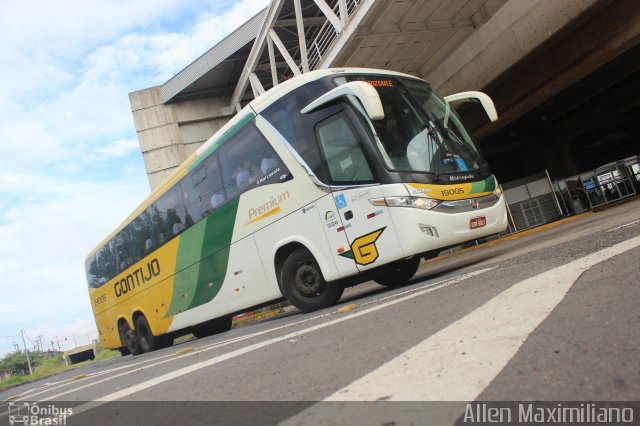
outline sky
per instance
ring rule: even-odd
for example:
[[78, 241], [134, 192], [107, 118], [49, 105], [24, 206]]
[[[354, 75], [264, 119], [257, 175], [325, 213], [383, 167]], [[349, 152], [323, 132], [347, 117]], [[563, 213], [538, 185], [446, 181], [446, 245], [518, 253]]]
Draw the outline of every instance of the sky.
[[60, 345], [63, 350], [89, 343], [97, 334], [88, 295], [84, 265], [84, 257], [134, 210], [150, 192], [127, 95], [131, 92], [163, 84], [268, 4], [268, 0], [107, 0], [89, 2], [77, 0], [0, 0], [0, 356], [22, 345], [22, 329], [28, 348], [33, 349], [40, 335], [44, 350]]

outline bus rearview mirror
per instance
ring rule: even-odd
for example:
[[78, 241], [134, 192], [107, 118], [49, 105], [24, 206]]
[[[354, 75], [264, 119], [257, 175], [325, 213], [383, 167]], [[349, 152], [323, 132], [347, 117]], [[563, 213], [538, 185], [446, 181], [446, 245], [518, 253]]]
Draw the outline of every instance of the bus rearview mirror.
[[368, 83], [361, 81], [353, 81], [341, 85], [322, 95], [310, 103], [299, 112], [304, 114], [309, 113], [339, 98], [351, 95], [355, 97], [360, 101], [368, 116], [372, 120], [379, 120], [384, 118], [384, 112], [380, 98], [376, 89]]
[[449, 103], [460, 100], [477, 101], [481, 104], [489, 118], [491, 122], [495, 122], [498, 118], [498, 115], [494, 104], [492, 100], [489, 96], [482, 92], [476, 91], [467, 91], [443, 97], [447, 103]]

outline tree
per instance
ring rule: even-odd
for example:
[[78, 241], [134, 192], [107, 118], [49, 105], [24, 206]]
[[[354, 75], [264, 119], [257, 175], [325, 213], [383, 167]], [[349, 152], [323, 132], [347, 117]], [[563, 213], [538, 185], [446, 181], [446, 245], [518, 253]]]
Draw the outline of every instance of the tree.
[[[5, 355], [0, 361], [0, 371], [12, 371], [13, 373], [28, 374], [29, 369], [25, 353], [22, 351], [15, 351]], [[29, 351], [29, 355], [32, 367], [34, 368], [42, 363], [42, 355], [38, 352]]]

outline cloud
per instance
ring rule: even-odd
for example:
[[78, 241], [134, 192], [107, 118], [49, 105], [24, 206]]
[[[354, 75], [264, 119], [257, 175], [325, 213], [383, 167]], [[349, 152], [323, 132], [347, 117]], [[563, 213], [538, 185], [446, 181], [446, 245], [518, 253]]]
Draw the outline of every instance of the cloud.
[[[105, 0], [88, 6], [77, 0], [49, 2], [37, 0], [7, 0], [0, 3], [0, 62], [0, 192], [0, 336], [14, 335], [24, 328], [30, 337], [94, 333], [95, 329], [86, 287], [83, 262], [87, 253], [108, 234], [148, 195], [149, 189], [128, 100], [128, 92], [162, 84], [267, 5], [269, 0], [218, 1], [184, 0]], [[0, 341], [0, 355], [6, 345]]]
[[139, 149], [139, 144], [137, 138], [130, 138], [128, 139], [119, 139], [108, 145], [99, 149], [98, 152], [109, 157], [122, 157], [135, 150]]
[[[267, 1], [239, 1], [220, 15], [206, 10], [192, 20], [193, 24], [181, 30], [171, 31], [161, 28], [150, 32], [151, 20], [147, 18], [142, 23], [132, 17], [138, 15], [149, 16], [148, 11], [142, 13], [144, 2], [106, 2], [112, 8], [110, 14], [106, 12], [107, 5], [100, 6], [103, 15], [78, 5], [87, 15], [79, 15], [77, 10], [69, 10], [65, 22], [73, 21], [75, 25], [60, 26], [55, 23], [52, 27], [46, 26], [17, 44], [8, 54], [9, 60], [3, 53], [0, 78], [13, 83], [0, 88], [0, 137], [4, 141], [0, 148], [0, 171], [17, 172], [25, 166], [40, 167], [56, 163], [78, 161], [90, 152], [103, 150], [115, 140], [131, 138], [133, 131], [133, 122], [128, 97], [129, 92], [162, 83], [199, 56], [243, 22], [266, 6]], [[154, 13], [161, 14], [164, 10], [175, 11], [182, 5], [190, 6], [186, 0], [171, 2], [166, 0], [154, 5]], [[59, 42], [76, 37], [81, 40], [72, 46], [77, 54], [61, 53]], [[101, 39], [112, 35], [110, 42], [89, 47], [87, 40]], [[137, 30], [113, 37], [113, 33], [138, 23]], [[8, 32], [20, 40], [10, 24], [8, 29], [0, 30], [0, 35]], [[29, 50], [30, 43], [43, 43], [34, 51]], [[62, 2], [61, 10], [73, 9], [68, 2]], [[18, 12], [28, 6], [16, 5], [14, 12]], [[49, 4], [45, 2], [42, 11], [48, 13]], [[119, 7], [124, 8], [124, 12], [113, 13]], [[63, 13], [56, 9], [52, 17]], [[215, 3], [210, 3], [209, 8], [214, 9]], [[96, 27], [93, 31], [88, 30], [92, 25]], [[60, 56], [72, 58], [60, 60]], [[86, 37], [79, 36], [86, 31]]]
[[142, 174], [137, 181], [124, 181], [104, 183], [88, 182], [73, 185], [45, 176], [35, 180], [32, 175], [24, 186], [42, 188], [41, 198], [33, 198], [3, 212], [3, 220], [0, 224], [0, 268], [0, 292], [3, 296], [3, 308], [0, 312], [0, 325], [10, 330], [19, 330], [31, 322], [31, 328], [57, 328], [78, 317], [92, 319], [87, 293], [84, 269], [84, 259], [88, 252], [119, 224], [147, 196], [146, 177]]

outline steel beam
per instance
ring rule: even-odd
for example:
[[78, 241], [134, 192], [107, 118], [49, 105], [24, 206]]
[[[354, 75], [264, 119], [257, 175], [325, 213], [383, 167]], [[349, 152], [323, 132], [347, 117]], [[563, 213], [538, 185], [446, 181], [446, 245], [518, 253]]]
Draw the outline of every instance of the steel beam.
[[314, 1], [321, 11], [326, 17], [335, 29], [337, 33], [340, 33], [344, 26], [340, 18], [335, 14], [330, 6], [323, 0], [314, 0]]
[[285, 0], [273, 0], [270, 4], [260, 31], [253, 45], [244, 68], [231, 98], [229, 108], [231, 110], [239, 105], [249, 83], [249, 75], [253, 73], [266, 44], [266, 40], [279, 15]]
[[294, 0], [295, 13], [300, 53], [302, 69], [303, 73], [309, 71], [308, 57], [307, 56], [306, 39], [304, 29], [304, 25], [301, 7], [300, 0]]
[[282, 42], [274, 29], [269, 29], [269, 36], [278, 49], [290, 68], [296, 76], [301, 74], [300, 70], [298, 66], [295, 62]]
[[273, 43], [271, 38], [267, 36], [267, 44], [269, 56], [269, 66], [271, 74], [273, 87], [274, 87], [278, 84], [277, 69], [274, 52]]

